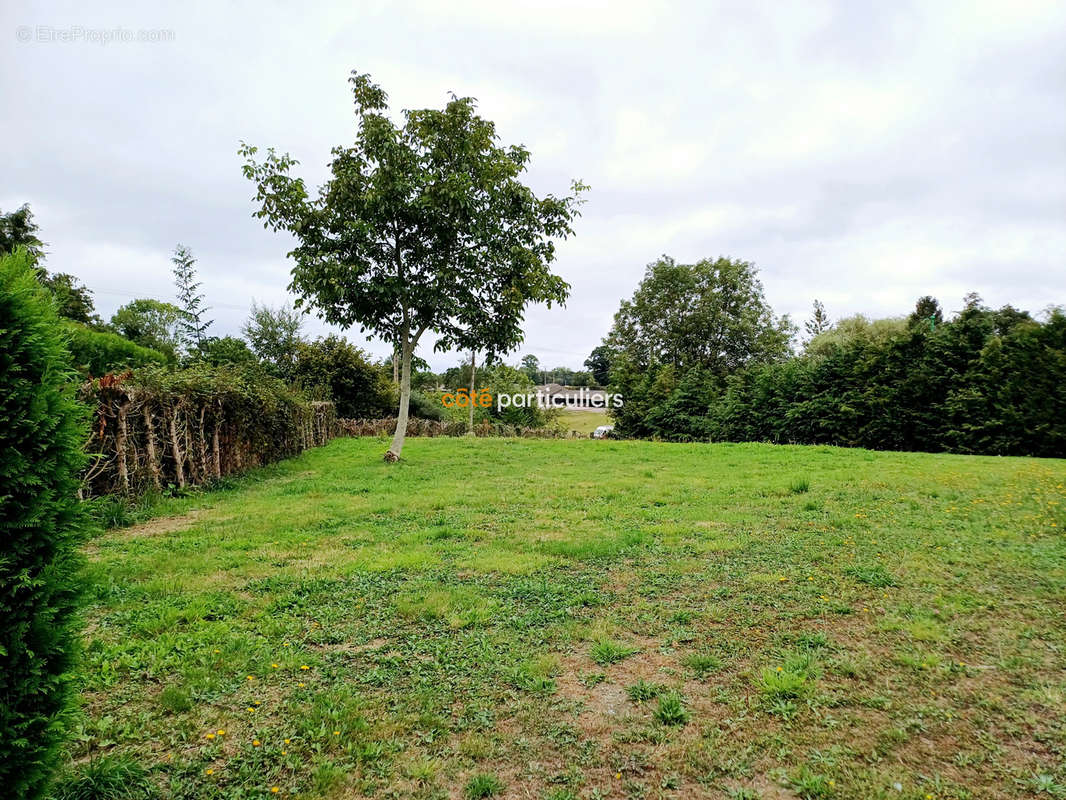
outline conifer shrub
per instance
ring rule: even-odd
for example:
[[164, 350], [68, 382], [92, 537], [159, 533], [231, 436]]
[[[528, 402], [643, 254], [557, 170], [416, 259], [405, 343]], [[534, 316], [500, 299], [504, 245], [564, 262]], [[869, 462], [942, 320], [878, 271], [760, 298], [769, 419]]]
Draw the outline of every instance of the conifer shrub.
[[68, 676], [75, 641], [74, 620], [78, 600], [77, 579], [80, 564], [77, 547], [82, 525], [77, 494], [87, 432], [86, 415], [74, 398], [75, 382], [57, 314], [37, 279], [24, 249], [0, 256], [0, 783], [5, 797], [32, 800], [45, 793], [62, 744], [68, 695]]

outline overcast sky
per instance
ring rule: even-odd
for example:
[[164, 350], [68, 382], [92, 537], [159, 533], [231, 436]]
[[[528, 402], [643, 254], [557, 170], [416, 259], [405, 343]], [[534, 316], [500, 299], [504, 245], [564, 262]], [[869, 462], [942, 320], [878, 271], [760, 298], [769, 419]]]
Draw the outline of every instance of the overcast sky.
[[[561, 244], [555, 270], [573, 285], [566, 308], [529, 310], [522, 353], [535, 353], [544, 364], [578, 367], [605, 334], [621, 299], [632, 294], [647, 264], [665, 253], [685, 262], [724, 255], [756, 262], [773, 308], [801, 322], [819, 297], [833, 318], [859, 313], [881, 317], [906, 313], [920, 294], [935, 294], [949, 312], [973, 289], [994, 306], [1009, 303], [1035, 311], [1066, 300], [1066, 2], [891, 2], [581, 3], [574, 0], [385, 3], [353, 1], [333, 4], [184, 2], [159, 11], [144, 3], [4, 3], [0, 13], [3, 167], [0, 210], [30, 202], [48, 247], [47, 268], [74, 273], [91, 288], [104, 318], [133, 297], [173, 298], [169, 256], [178, 241], [193, 249], [219, 334], [237, 333], [253, 298], [272, 305], [286, 301], [289, 241], [253, 220], [252, 186], [240, 174], [239, 140], [289, 151], [312, 186], [324, 180], [331, 145], [351, 142], [355, 126], [347, 77], [353, 67], [371, 74], [389, 94], [393, 109], [442, 106], [449, 91], [478, 98], [482, 114], [496, 122], [503, 144], [524, 143], [534, 154], [528, 180], [538, 193], [566, 191], [573, 177], [592, 185], [575, 238]], [[142, 29], [168, 41], [96, 41], [118, 28], [134, 39]], [[424, 348], [419, 353], [438, 369], [457, 361]], [[383, 356], [389, 347], [374, 341], [368, 348]]]

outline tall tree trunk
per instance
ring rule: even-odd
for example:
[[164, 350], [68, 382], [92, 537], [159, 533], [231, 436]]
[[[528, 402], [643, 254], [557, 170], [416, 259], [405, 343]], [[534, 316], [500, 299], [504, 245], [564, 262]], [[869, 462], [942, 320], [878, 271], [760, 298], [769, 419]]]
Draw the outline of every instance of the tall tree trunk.
[[399, 374], [401, 357], [400, 348], [394, 348], [392, 368], [393, 368], [393, 383], [399, 385]]
[[118, 476], [121, 490], [125, 493], [129, 493], [130, 487], [127, 460], [127, 451], [128, 431], [127, 412], [131, 401], [127, 398], [119, 404], [117, 415], [117, 426], [115, 444]]
[[155, 444], [155, 436], [152, 421], [152, 415], [149, 403], [146, 399], [144, 402], [143, 412], [146, 434], [146, 446], [148, 457], [150, 474], [152, 479], [153, 484], [157, 492], [162, 490], [162, 485], [160, 475], [160, 466]]
[[476, 350], [471, 350], [471, 366], [469, 392], [470, 400], [469, 407], [469, 425], [467, 433], [468, 436], [474, 436], [474, 409], [475, 387]]
[[399, 406], [396, 427], [391, 445], [384, 457], [385, 462], [394, 462], [400, 459], [405, 439], [408, 420], [410, 395], [411, 359], [414, 344], [411, 340], [409, 323], [405, 322], [402, 331], [402, 356]]
[[176, 406], [170, 410], [169, 425], [170, 440], [178, 485], [180, 488], [184, 488], [186, 484], [183, 462], [184, 458], [180, 448], [179, 439], [177, 428], [177, 421], [178, 407]]

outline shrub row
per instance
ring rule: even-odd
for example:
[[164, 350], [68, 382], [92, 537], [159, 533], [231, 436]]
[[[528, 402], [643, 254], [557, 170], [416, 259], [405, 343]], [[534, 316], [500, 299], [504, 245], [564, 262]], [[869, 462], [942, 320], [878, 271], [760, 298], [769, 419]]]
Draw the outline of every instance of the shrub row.
[[[474, 424], [474, 434], [479, 437], [569, 438], [588, 438], [587, 435], [572, 431], [563, 431], [542, 427], [525, 427], [485, 421]], [[440, 437], [445, 436], [462, 436], [467, 434], [469, 427], [466, 421], [443, 421], [415, 418], [409, 418], [406, 436]], [[379, 419], [338, 419], [337, 426], [340, 434], [350, 436], [390, 436], [394, 433], [397, 422], [395, 417]]]
[[696, 370], [677, 378], [661, 373], [643, 394], [628, 398], [620, 429], [623, 434], [677, 440], [765, 441], [780, 443], [844, 445], [874, 449], [1066, 457], [1066, 314], [1054, 310], [1043, 323], [1008, 307], [998, 311], [973, 306], [934, 330], [918, 324], [883, 340], [861, 338], [832, 344], [821, 351], [782, 362], [749, 367], [729, 377], [724, 386]]
[[307, 448], [326, 443], [336, 432], [334, 406], [328, 402], [310, 402], [280, 379], [269, 376], [258, 368], [238, 365], [211, 366], [202, 364], [178, 371], [151, 368], [93, 379], [82, 387], [81, 397], [95, 408], [89, 450], [97, 454], [84, 483], [88, 494], [130, 493], [207, 484], [221, 477], [295, 455]]
[[63, 329], [75, 368], [84, 374], [100, 376], [112, 371], [154, 365], [166, 365], [169, 360], [166, 355], [156, 350], [140, 346], [118, 334], [94, 330], [87, 325], [70, 320], [63, 320]]

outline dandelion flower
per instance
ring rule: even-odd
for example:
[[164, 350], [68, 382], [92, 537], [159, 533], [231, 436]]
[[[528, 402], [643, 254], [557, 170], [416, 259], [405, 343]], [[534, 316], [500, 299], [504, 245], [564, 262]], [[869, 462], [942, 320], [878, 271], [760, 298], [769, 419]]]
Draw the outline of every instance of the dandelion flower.
[[301, 664], [300, 669], [305, 671], [310, 669], [311, 668], [307, 665], [302, 665]]
[[277, 663], [272, 663], [271, 666], [275, 669], [279, 668], [279, 664]]
[[252, 675], [248, 675], [246, 679], [249, 681], [251, 681], [255, 680], [255, 677]]
[[333, 733], [334, 736], [338, 736], [340, 735], [340, 731], [338, 730], [334, 730]]
[[214, 771], [212, 768], [208, 768], [205, 770], [205, 774], [210, 775], [211, 775], [215, 772]]
[[225, 735], [226, 731], [223, 729], [218, 729], [216, 734], [220, 736]]
[[206, 739], [210, 740], [215, 738], [215, 734], [213, 733], [207, 733], [205, 737]]
[[306, 686], [306, 684], [302, 682], [298, 683], [298, 688], [302, 688]]
[[252, 743], [254, 747], [258, 747], [262, 744], [261, 743], [258, 739], [252, 741]]
[[288, 745], [289, 743], [290, 745], [290, 739], [286, 738], [285, 740], [284, 738], [284, 744]]

